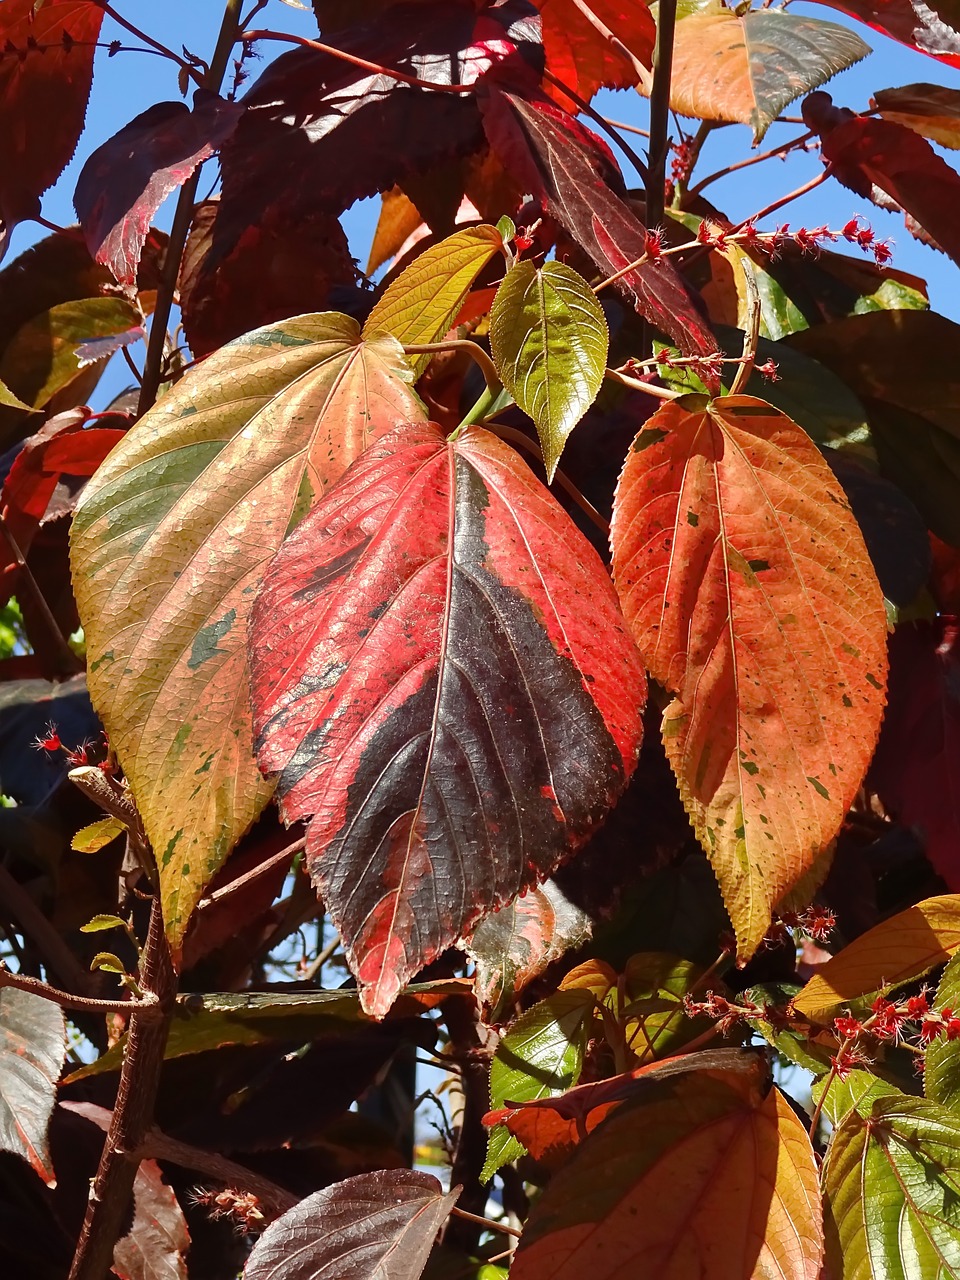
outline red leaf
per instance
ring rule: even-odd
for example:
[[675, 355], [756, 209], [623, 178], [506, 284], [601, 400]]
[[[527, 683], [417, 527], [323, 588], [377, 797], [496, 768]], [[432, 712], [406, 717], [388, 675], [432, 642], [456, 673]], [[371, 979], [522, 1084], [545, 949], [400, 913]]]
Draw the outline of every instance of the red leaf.
[[[247, 112], [222, 156], [223, 188], [221, 210], [215, 229], [214, 248], [218, 254], [229, 254], [250, 225], [270, 229], [279, 216], [291, 222], [324, 213], [338, 214], [358, 199], [390, 188], [402, 178], [478, 149], [483, 138], [474, 98], [408, 87], [387, 76], [366, 73], [326, 53], [300, 47], [273, 62], [242, 100]], [[438, 0], [418, 7], [415, 18], [402, 6], [330, 39], [347, 52], [431, 82], [472, 84], [494, 65], [519, 58], [539, 62], [539, 21], [526, 0], [496, 0], [480, 9], [470, 0]]]
[[888, 703], [871, 777], [884, 805], [903, 825], [916, 829], [932, 864], [952, 892], [960, 892], [960, 658], [955, 621], [941, 618], [934, 621], [899, 625], [890, 640], [890, 669]]
[[163, 1182], [160, 1167], [154, 1160], [145, 1160], [140, 1164], [133, 1187], [135, 1209], [133, 1222], [128, 1233], [116, 1243], [112, 1271], [123, 1280], [187, 1280], [187, 1271], [184, 1255], [190, 1246], [190, 1238], [183, 1212], [172, 1189]]
[[15, 224], [40, 212], [39, 196], [55, 181], [72, 156], [82, 129], [92, 79], [94, 48], [103, 18], [103, 7], [94, 0], [49, 0], [40, 7], [35, 0], [5, 0], [0, 9], [0, 146], [0, 219], [6, 225], [0, 235], [0, 258], [6, 236]]
[[141, 113], [90, 155], [78, 178], [74, 201], [87, 244], [96, 261], [108, 266], [120, 283], [132, 286], [152, 217], [168, 194], [187, 180], [198, 165], [222, 145], [235, 129], [243, 108], [203, 90], [197, 90], [193, 111], [181, 102], [160, 102]]
[[[481, 97], [484, 125], [492, 147], [522, 187], [545, 201], [548, 212], [582, 247], [601, 270], [611, 275], [642, 257], [646, 249], [646, 231], [622, 198], [609, 185], [612, 159], [601, 141], [549, 102], [534, 103], [488, 86]], [[667, 261], [645, 263], [624, 275], [616, 284], [640, 314], [670, 336], [686, 354], [708, 354], [716, 349], [715, 339], [696, 310], [678, 274]]]
[[252, 693], [259, 764], [278, 781], [285, 821], [312, 816], [306, 849], [313, 876], [342, 936], [368, 1011], [382, 1017], [405, 982], [490, 912], [544, 877], [600, 822], [635, 768], [646, 682], [637, 654], [625, 633], [609, 577], [595, 552], [513, 450], [485, 431], [473, 428], [449, 444], [434, 425], [413, 425], [386, 436], [365, 452], [287, 540], [267, 571], [249, 626]]
[[[633, 62], [611, 42], [603, 37], [572, 0], [533, 0], [540, 12], [547, 69], [582, 98], [589, 101], [600, 87], [626, 88], [637, 84], [638, 78]], [[598, 20], [632, 53], [647, 67], [651, 65], [656, 29], [652, 14], [645, 3], [635, 3], [630, 0], [589, 0], [589, 8]], [[567, 109], [575, 111], [577, 106], [558, 90], [546, 89]]]
[[873, 29], [952, 66], [960, 67], [960, 34], [957, 27], [957, 11], [953, 5], [936, 0], [929, 4], [924, 0], [820, 0], [818, 1], [860, 20]]
[[0, 989], [0, 1150], [12, 1152], [27, 1160], [38, 1175], [51, 1187], [56, 1181], [47, 1145], [47, 1130], [56, 1095], [56, 1087], [66, 1052], [65, 1024], [62, 1010], [41, 997], [12, 988]]
[[243, 1271], [244, 1280], [312, 1280], [325, 1274], [338, 1280], [416, 1280], [422, 1273], [436, 1235], [461, 1191], [459, 1187], [445, 1195], [437, 1179], [428, 1174], [403, 1169], [362, 1174], [345, 1180], [309, 1196], [269, 1226], [256, 1245]]
[[803, 117], [808, 126], [820, 134], [822, 157], [833, 165], [832, 175], [858, 194], [887, 209], [892, 205], [904, 211], [907, 228], [921, 240], [933, 239], [939, 248], [960, 263], [960, 225], [955, 214], [960, 200], [960, 175], [938, 155], [929, 142], [911, 129], [891, 121], [858, 116], [846, 109], [833, 107], [830, 95], [820, 90], [808, 96], [803, 103]]

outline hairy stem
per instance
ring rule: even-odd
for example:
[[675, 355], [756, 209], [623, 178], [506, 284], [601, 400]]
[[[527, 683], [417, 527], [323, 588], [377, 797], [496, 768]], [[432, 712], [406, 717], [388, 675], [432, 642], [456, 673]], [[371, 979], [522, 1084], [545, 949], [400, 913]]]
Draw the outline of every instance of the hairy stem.
[[117, 1001], [105, 999], [90, 998], [65, 992], [53, 987], [39, 979], [10, 972], [0, 962], [0, 989], [8, 987], [31, 993], [67, 1009], [87, 1012], [108, 1014], [138, 1012], [143, 1017], [158, 1016], [159, 1006], [156, 996], [146, 994], [142, 1000]]
[[731, 164], [705, 177], [689, 190], [689, 196], [696, 196], [708, 186], [718, 180], [735, 172], [770, 159], [784, 156], [791, 151], [803, 147], [814, 135], [810, 130], [803, 134], [767, 151]]
[[189, 62], [161, 43], [157, 41], [125, 18], [104, 0], [97, 0], [99, 6], [115, 23], [128, 31], [149, 46], [151, 50], [174, 62], [183, 69], [195, 80], [200, 84], [200, 77], [196, 69]]
[[483, 373], [487, 388], [496, 394], [500, 392], [502, 386], [494, 363], [485, 350], [475, 342], [468, 339], [449, 339], [443, 342], [420, 344], [405, 344], [403, 349], [406, 354], [437, 353], [447, 351], [465, 350], [475, 362]]
[[663, 218], [665, 178], [668, 143], [668, 123], [677, 0], [660, 0], [656, 42], [653, 58], [653, 84], [650, 97], [650, 138], [648, 152], [648, 170], [646, 178], [646, 224], [648, 228], [656, 228]]
[[459, 1135], [451, 1171], [451, 1184], [463, 1187], [459, 1202], [462, 1212], [448, 1222], [444, 1243], [471, 1253], [476, 1247], [480, 1233], [477, 1224], [486, 1224], [484, 1213], [488, 1197], [487, 1188], [479, 1181], [486, 1154], [486, 1132], [481, 1120], [489, 1105], [489, 1075], [492, 1050], [486, 1030], [479, 1021], [478, 1011], [467, 1002], [454, 999], [443, 1002], [443, 1013], [450, 1036], [449, 1054], [461, 1067], [460, 1082], [464, 1098]]

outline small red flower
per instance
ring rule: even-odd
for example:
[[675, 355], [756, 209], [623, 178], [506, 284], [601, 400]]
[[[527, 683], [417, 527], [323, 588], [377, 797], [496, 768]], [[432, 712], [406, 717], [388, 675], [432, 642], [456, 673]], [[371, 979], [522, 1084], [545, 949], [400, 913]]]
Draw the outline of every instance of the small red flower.
[[513, 244], [517, 254], [521, 254], [530, 248], [533, 243], [533, 238], [528, 235], [518, 232], [514, 238]]
[[[765, 380], [772, 382], [776, 382], [780, 380], [777, 363], [771, 358], [762, 364], [756, 366], [757, 370]], [[804, 924], [801, 925], [808, 933], [809, 931]]]
[[923, 1019], [920, 1025], [918, 1033], [921, 1044], [928, 1044], [938, 1038], [943, 1028], [943, 1024], [939, 1015], [933, 1014]]
[[845, 1039], [856, 1037], [862, 1032], [863, 1028], [861, 1023], [856, 1019], [849, 1015], [843, 1015], [834, 1019], [834, 1027], [837, 1034], [840, 1038]]
[[929, 1011], [929, 1004], [927, 994], [925, 991], [918, 995], [910, 998], [906, 1001], [906, 1012], [908, 1017], [912, 1019], [922, 1019]]
[[836, 1076], [841, 1080], [845, 1080], [852, 1071], [868, 1062], [866, 1055], [857, 1047], [852, 1046], [842, 1050], [831, 1060]]
[[960, 1039], [960, 1017], [953, 1017], [947, 1020], [945, 1031], [948, 1040], [953, 1040]]
[[79, 767], [89, 765], [91, 762], [90, 754], [92, 750], [93, 744], [89, 739], [86, 739], [72, 750], [67, 751], [66, 760], [73, 767]]
[[654, 262], [658, 262], [661, 260], [663, 247], [663, 232], [659, 229], [647, 230], [645, 238], [645, 248], [647, 257]]
[[59, 751], [62, 747], [62, 743], [55, 725], [51, 721], [46, 728], [44, 736], [39, 736], [35, 738], [33, 744], [36, 749], [51, 752]]
[[903, 1025], [906, 1020], [906, 1014], [899, 1009], [894, 1003], [882, 997], [878, 997], [872, 1007], [874, 1019], [871, 1029], [873, 1035], [880, 1039], [899, 1040]]

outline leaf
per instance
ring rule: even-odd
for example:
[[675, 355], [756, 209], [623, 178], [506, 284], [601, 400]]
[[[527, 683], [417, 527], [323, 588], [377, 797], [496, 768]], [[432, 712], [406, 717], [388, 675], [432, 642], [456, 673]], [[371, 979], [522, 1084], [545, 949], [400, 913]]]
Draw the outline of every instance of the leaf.
[[553, 260], [538, 268], [529, 262], [521, 262], [508, 272], [497, 292], [490, 318], [490, 346], [503, 384], [520, 408], [532, 418], [538, 431], [548, 483], [552, 482], [566, 439], [590, 407], [603, 384], [610, 340], [606, 319], [589, 285], [573, 268]]
[[920, 976], [949, 959], [960, 947], [960, 895], [945, 895], [927, 899], [875, 926], [855, 939], [834, 956], [808, 981], [794, 1001], [795, 1008], [812, 1022], [829, 1025], [836, 1011], [844, 1004], [862, 997], [883, 994]]
[[819, 90], [804, 100], [802, 111], [805, 124], [820, 135], [822, 158], [831, 165], [831, 174], [855, 193], [887, 208], [903, 209], [908, 230], [923, 241], [932, 238], [938, 248], [960, 263], [960, 228], [954, 215], [960, 196], [960, 175], [939, 156], [928, 142], [912, 130], [887, 120], [855, 116], [850, 110], [834, 108], [829, 94]]
[[282, 816], [288, 822], [311, 816], [306, 852], [314, 882], [342, 938], [367, 1011], [382, 1017], [407, 980], [472, 929], [479, 918], [546, 877], [601, 821], [633, 771], [639, 747], [645, 679], [602, 562], [570, 520], [513, 451], [488, 432], [473, 428], [449, 443], [433, 425], [411, 425], [372, 446], [289, 538], [269, 568], [255, 607], [249, 638], [258, 760], [267, 775], [277, 776]]
[[956, 10], [949, 0], [933, 0], [932, 5], [923, 0], [847, 0], [818, 0], [830, 7], [866, 23], [869, 27], [952, 66], [960, 67], [960, 25]]
[[6, 406], [14, 409], [28, 412], [36, 412], [32, 407], [24, 403], [0, 380], [0, 405]]
[[[596, 1002], [591, 992], [582, 990], [557, 991], [525, 1012], [499, 1041], [490, 1069], [490, 1096], [492, 1109], [502, 1108], [509, 1102], [526, 1102], [563, 1093], [578, 1081], [591, 1029]], [[525, 1148], [503, 1125], [497, 1125], [490, 1131], [481, 1180], [486, 1183], [503, 1165], [514, 1162], [525, 1153]]]
[[960, 1119], [925, 1099], [895, 1096], [875, 1098], [869, 1115], [863, 1117], [856, 1108], [849, 1111], [832, 1138], [823, 1174], [828, 1255], [831, 1273], [844, 1280], [876, 1280], [895, 1275], [906, 1280], [947, 1280], [960, 1274]]
[[[613, 34], [622, 47], [602, 35], [600, 29], [585, 16], [583, 6], [568, 0], [533, 0], [541, 14], [542, 33], [547, 69], [581, 98], [589, 102], [599, 88], [626, 88], [637, 84], [639, 79], [634, 63], [622, 50], [627, 49], [644, 67], [651, 68], [657, 28], [647, 3], [632, 3], [628, 0], [589, 0], [589, 10], [604, 28]], [[547, 83], [546, 88], [566, 110], [576, 115], [577, 105], [559, 89]]]
[[22, 401], [37, 409], [47, 407], [57, 394], [76, 384], [81, 384], [85, 393], [99, 379], [99, 371], [95, 372], [92, 384], [78, 357], [79, 346], [93, 338], [123, 334], [140, 323], [140, 314], [133, 305], [121, 298], [98, 297], [62, 303], [36, 315], [22, 326], [4, 349], [0, 358], [0, 376]]
[[397, 185], [381, 195], [381, 210], [371, 245], [366, 270], [367, 276], [373, 276], [383, 265], [396, 256], [412, 235], [425, 225], [418, 209]]
[[414, 1280], [421, 1275], [437, 1233], [460, 1194], [459, 1186], [445, 1195], [441, 1184], [430, 1174], [400, 1169], [367, 1173], [344, 1180], [307, 1197], [269, 1226], [254, 1246], [243, 1273], [244, 1280], [338, 1280]]
[[90, 155], [78, 177], [74, 201], [88, 247], [95, 260], [108, 266], [120, 284], [133, 286], [150, 222], [166, 196], [188, 179], [196, 167], [224, 143], [236, 126], [243, 109], [200, 88], [192, 111], [182, 102], [159, 102], [136, 117]]
[[88, 933], [110, 930], [116, 928], [127, 929], [126, 922], [114, 915], [99, 914], [92, 917], [85, 925], [81, 926], [80, 932]]
[[39, 996], [9, 987], [0, 988], [0, 1150], [11, 1152], [25, 1159], [50, 1188], [57, 1184], [49, 1153], [47, 1132], [55, 1101], [57, 1083], [66, 1055], [66, 1032], [63, 1012], [58, 1006]]
[[489, 1009], [486, 1021], [495, 1022], [519, 993], [554, 961], [568, 951], [583, 945], [592, 933], [593, 923], [588, 914], [566, 898], [555, 881], [549, 878], [541, 886], [532, 888], [498, 911], [485, 916], [462, 946], [476, 966], [474, 981], [476, 998]]
[[828, 1075], [812, 1084], [812, 1096], [815, 1103], [827, 1092], [822, 1109], [835, 1129], [851, 1111], [855, 1109], [860, 1116], [866, 1118], [870, 1115], [875, 1099], [885, 1097], [905, 1097], [903, 1093], [894, 1086], [865, 1070], [853, 1070], [842, 1079], [836, 1075]]
[[743, 960], [753, 954], [768, 926], [772, 910], [809, 869], [837, 833], [873, 753], [883, 707], [886, 626], [881, 595], [863, 540], [839, 487], [818, 450], [796, 424], [758, 399], [731, 395], [713, 403], [692, 395], [666, 404], [645, 423], [628, 456], [617, 490], [611, 533], [614, 578], [625, 615], [653, 677], [678, 695], [664, 713], [663, 739], [687, 809], [717, 874]]
[[[392, 282], [373, 308], [364, 325], [363, 332], [366, 337], [387, 332], [403, 345], [422, 345], [440, 341], [449, 332], [478, 274], [503, 247], [502, 238], [496, 228], [483, 225], [464, 229], [427, 249]], [[429, 353], [410, 358], [416, 377], [420, 377], [432, 357]]]
[[692, 1073], [638, 1105], [620, 1108], [578, 1148], [576, 1158], [558, 1172], [532, 1209], [511, 1268], [511, 1280], [613, 1280], [640, 1273], [667, 1280], [702, 1274], [713, 1280], [742, 1280], [742, 1276], [780, 1275], [791, 1280], [817, 1280], [823, 1247], [816, 1163], [810, 1143], [793, 1110], [776, 1088], [762, 1096], [749, 1075]]
[[410, 375], [393, 340], [361, 341], [356, 321], [335, 314], [303, 316], [238, 338], [189, 372], [124, 438], [85, 489], [72, 524], [72, 562], [76, 596], [86, 634], [90, 691], [133, 792], [158, 859], [166, 930], [175, 949], [205, 885], [267, 801], [273, 789], [256, 770], [247, 693], [246, 629], [252, 598], [266, 566], [294, 522], [369, 442], [389, 427], [421, 417], [421, 406], [404, 381]]
[[104, 952], [99, 952], [92, 959], [89, 966], [91, 971], [103, 971], [123, 976], [127, 973], [124, 964], [114, 953]]
[[832, 1053], [836, 1051], [836, 1041], [832, 1035], [818, 1037], [815, 1029], [793, 1011], [792, 1002], [801, 987], [797, 983], [770, 982], [743, 990], [740, 999], [758, 1005], [766, 1016], [746, 1018], [749, 1026], [789, 1061], [802, 1067], [816, 1076], [830, 1070]]
[[[300, 47], [275, 59], [241, 100], [247, 111], [222, 155], [222, 202], [214, 233], [214, 249], [222, 255], [236, 247], [252, 226], [270, 228], [278, 216], [291, 226], [317, 214], [339, 214], [360, 198], [386, 190], [413, 174], [428, 173], [476, 150], [482, 141], [476, 102], [467, 96], [401, 86], [390, 76], [361, 71], [333, 55]], [[436, 0], [419, 6], [415, 23], [403, 6], [358, 22], [353, 8], [349, 30], [332, 38], [338, 48], [368, 61], [440, 84], [471, 84], [501, 62], [528, 62], [539, 72], [542, 55], [536, 14], [524, 0], [476, 5], [469, 0]]]
[[115, 1244], [113, 1259], [113, 1272], [123, 1280], [187, 1280], [186, 1253], [190, 1245], [190, 1238], [184, 1214], [172, 1189], [163, 1182], [160, 1167], [154, 1160], [145, 1160], [140, 1163], [133, 1186], [134, 1216], [129, 1232]]
[[759, 142], [772, 122], [790, 102], [865, 57], [872, 50], [852, 31], [836, 24], [771, 9], [759, 9], [740, 14], [716, 4], [683, 18], [677, 25], [669, 105], [680, 114], [708, 120], [744, 123], [753, 129], [755, 142]]
[[951, 892], [960, 892], [960, 680], [960, 658], [954, 621], [938, 620], [899, 625], [890, 640], [891, 672], [888, 706], [870, 779], [889, 814], [916, 833], [928, 858]]
[[[956, 1115], [960, 1110], [960, 1042], [945, 1035], [940, 1035], [927, 1046], [924, 1061], [923, 1083], [925, 1095], [930, 1101], [951, 1109]], [[951, 1009], [955, 1016], [960, 1005], [960, 954], [956, 952], [947, 964], [938, 986], [933, 1006], [938, 1010]]]
[[960, 149], [960, 91], [945, 86], [926, 83], [918, 83], [895, 88], [878, 90], [871, 103], [884, 119], [911, 129], [928, 139], [950, 149]]
[[5, 225], [0, 236], [0, 258], [4, 241], [15, 224], [40, 212], [39, 196], [52, 185], [71, 158], [82, 130], [93, 73], [94, 46], [104, 17], [102, 6], [94, 0], [48, 0], [40, 7], [32, 0], [4, 0], [0, 15], [0, 110], [4, 125], [0, 133], [0, 220]]
[[[480, 101], [485, 131], [494, 151], [521, 187], [545, 200], [548, 212], [589, 256], [605, 275], [615, 274], [646, 255], [646, 232], [622, 197], [622, 180], [603, 144], [593, 134], [547, 102], [534, 103], [490, 86], [484, 86]], [[668, 261], [646, 262], [623, 275], [615, 285], [643, 317], [674, 339], [685, 354], [711, 354], [717, 344], [692, 303], [680, 278]]]

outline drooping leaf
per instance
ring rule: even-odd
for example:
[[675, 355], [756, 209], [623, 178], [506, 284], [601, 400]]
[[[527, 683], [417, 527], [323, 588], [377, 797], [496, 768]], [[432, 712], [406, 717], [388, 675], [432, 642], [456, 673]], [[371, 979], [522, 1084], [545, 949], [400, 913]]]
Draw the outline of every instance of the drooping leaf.
[[[589, 6], [575, 4], [570, 0], [533, 0], [541, 14], [542, 33], [547, 69], [582, 99], [590, 101], [600, 87], [621, 88], [637, 85], [639, 78], [634, 63], [624, 50], [629, 51], [644, 67], [651, 68], [656, 29], [652, 13], [646, 3], [632, 3], [628, 0], [589, 0]], [[544, 88], [566, 108], [576, 115], [577, 105], [557, 87], [547, 83]], [[610, 32], [622, 47], [603, 35], [602, 28]], [[597, 22], [592, 24], [583, 10], [587, 6]]]
[[33, 0], [5, 0], [0, 11], [0, 118], [0, 223], [0, 259], [6, 238], [15, 224], [40, 212], [39, 196], [53, 183], [71, 158], [82, 130], [93, 73], [94, 46], [103, 20], [103, 7], [94, 0], [48, 0], [40, 6]]
[[130, 1230], [114, 1245], [113, 1272], [123, 1280], [187, 1280], [188, 1273], [185, 1255], [190, 1245], [190, 1238], [184, 1214], [172, 1189], [164, 1183], [159, 1165], [153, 1160], [144, 1160], [139, 1166], [134, 1183], [134, 1215]]
[[904, 126], [949, 149], [960, 149], [960, 90], [926, 82], [876, 91], [872, 102], [884, 119]]
[[806, 984], [794, 1001], [796, 1009], [811, 1021], [828, 1026], [834, 1015], [845, 1002], [886, 992], [924, 974], [934, 967], [947, 961], [960, 947], [960, 895], [945, 895], [927, 899], [877, 925], [857, 938], [829, 960]]
[[950, 1280], [960, 1273], [960, 1119], [933, 1103], [921, 1098], [893, 1096], [875, 1098], [868, 1116], [853, 1107], [833, 1135], [823, 1173], [828, 1265], [839, 1280], [884, 1280], [892, 1275], [908, 1280]]
[[768, 927], [772, 908], [803, 877], [836, 834], [872, 755], [882, 712], [886, 665], [886, 626], [881, 594], [861, 536], [840, 488], [818, 450], [800, 428], [764, 402], [740, 395], [711, 402], [692, 396], [668, 403], [645, 423], [627, 458], [616, 495], [611, 535], [614, 575], [624, 612], [652, 675], [678, 696], [664, 714], [663, 735], [685, 806], [719, 879], [743, 958], [752, 954]]
[[474, 982], [477, 999], [489, 1009], [486, 1021], [495, 1022], [522, 989], [563, 954], [585, 943], [592, 933], [593, 923], [589, 915], [568, 899], [553, 879], [531, 889], [500, 910], [485, 917], [462, 946], [476, 965]]
[[[463, 229], [426, 250], [392, 282], [373, 308], [364, 325], [364, 336], [388, 333], [402, 344], [419, 345], [437, 342], [446, 335], [460, 311], [464, 300], [480, 271], [502, 248], [502, 238], [496, 228], [486, 225]], [[427, 353], [411, 357], [411, 363], [418, 377], [432, 358]]]
[[269, 569], [255, 607], [250, 636], [253, 706], [260, 766], [277, 780], [284, 820], [312, 817], [306, 841], [311, 874], [342, 938], [368, 1010], [382, 1017], [407, 980], [471, 929], [478, 919], [542, 879], [597, 826], [633, 771], [639, 747], [645, 680], [603, 565], [586, 540], [514, 452], [486, 431], [470, 430], [448, 444], [437, 427], [413, 425], [373, 445], [285, 543]]
[[[523, 188], [543, 198], [549, 212], [607, 276], [614, 275], [645, 256], [646, 232], [622, 197], [622, 182], [607, 151], [595, 136], [549, 103], [536, 103], [485, 85], [481, 99], [484, 127], [494, 152]], [[709, 354], [716, 349], [715, 341], [695, 309], [679, 276], [668, 262], [646, 262], [623, 275], [615, 284], [642, 316], [674, 339], [685, 354]]]
[[823, 1245], [816, 1162], [802, 1124], [777, 1089], [763, 1095], [754, 1078], [726, 1072], [688, 1074], [641, 1105], [621, 1107], [581, 1144], [574, 1159], [557, 1174], [532, 1209], [511, 1268], [511, 1280], [615, 1280], [640, 1273], [668, 1280], [700, 1275], [719, 1280], [774, 1274], [793, 1280], [817, 1280]]
[[63, 1012], [58, 1006], [39, 996], [6, 986], [0, 990], [0, 1150], [12, 1152], [26, 1160], [49, 1187], [55, 1185], [56, 1179], [49, 1155], [47, 1132], [55, 1101], [57, 1084], [66, 1054], [66, 1036]]
[[955, 622], [940, 618], [933, 621], [901, 624], [890, 639], [891, 668], [888, 704], [871, 778], [886, 810], [903, 825], [915, 831], [928, 857], [950, 891], [960, 893], [960, 659]]
[[[933, 1102], [948, 1108], [956, 1115], [960, 1114], [960, 1040], [941, 1034], [928, 1045], [925, 1056], [923, 1078], [925, 1096]], [[932, 1004], [937, 1011], [949, 1010], [953, 1016], [960, 1016], [960, 953], [955, 953], [946, 966]]]
[[751, 126], [757, 143], [773, 121], [790, 102], [871, 53], [870, 47], [847, 27], [774, 9], [754, 9], [740, 15], [716, 2], [677, 23], [671, 86], [671, 107], [681, 114], [708, 120], [739, 122]]
[[357, 324], [343, 315], [304, 316], [247, 335], [214, 354], [184, 377], [124, 439], [84, 491], [73, 524], [72, 561], [76, 594], [86, 634], [91, 694], [132, 787], [158, 860], [166, 929], [176, 947], [206, 883], [269, 798], [272, 789], [255, 767], [247, 692], [246, 625], [254, 593], [267, 564], [291, 526], [367, 444], [385, 430], [423, 415], [406, 383], [409, 373], [393, 340], [361, 341]]
[[384, 1170], [347, 1179], [307, 1197], [268, 1227], [256, 1244], [244, 1269], [243, 1280], [402, 1280], [419, 1280], [438, 1231], [459, 1196], [459, 1186], [447, 1194], [434, 1176], [410, 1170]]
[[593, 402], [604, 380], [609, 343], [607, 321], [589, 285], [574, 269], [554, 260], [538, 268], [531, 262], [521, 262], [509, 271], [498, 289], [490, 317], [490, 346], [503, 384], [520, 408], [532, 418], [538, 431], [548, 482], [552, 482], [566, 439]]
[[96, 261], [108, 266], [120, 284], [134, 285], [140, 257], [152, 217], [168, 194], [186, 181], [197, 166], [223, 144], [235, 128], [243, 109], [202, 89], [197, 91], [193, 111], [181, 102], [158, 102], [128, 123], [89, 156], [78, 178], [74, 201], [87, 244]]
[[[596, 1001], [588, 990], [559, 990], [525, 1012], [499, 1041], [491, 1066], [490, 1079], [491, 1109], [496, 1110], [514, 1102], [526, 1102], [563, 1093], [578, 1082], [591, 1030]], [[486, 1182], [504, 1165], [514, 1161], [524, 1154], [525, 1148], [502, 1124], [490, 1130], [486, 1158], [481, 1177]]]
[[960, 67], [960, 19], [952, 0], [933, 0], [932, 5], [923, 0], [820, 0], [818, 1], [865, 23], [870, 27], [907, 45], [953, 66]]
[[[479, 148], [482, 138], [476, 104], [472, 96], [430, 91], [402, 85], [388, 76], [359, 70], [332, 55], [301, 47], [278, 57], [263, 73], [242, 100], [247, 112], [222, 155], [223, 194], [214, 234], [214, 250], [222, 255], [237, 245], [251, 225], [269, 229], [278, 215], [293, 224], [318, 213], [339, 214], [358, 198], [386, 190], [409, 174], [423, 173]], [[415, 25], [402, 7], [360, 21], [332, 40], [346, 52], [437, 84], [472, 84], [492, 67], [506, 61], [530, 61], [537, 69], [542, 58], [537, 13], [526, 0], [502, 0], [478, 6], [467, 0], [437, 0], [419, 7]]]
[[822, 158], [831, 165], [831, 175], [859, 195], [883, 206], [903, 209], [908, 230], [917, 237], [931, 240], [956, 262], [960, 262], [960, 232], [954, 212], [960, 199], [960, 175], [937, 154], [929, 142], [911, 129], [888, 120], [858, 116], [847, 109], [833, 107], [830, 95], [820, 90], [804, 100], [803, 117], [808, 126], [820, 134]]

